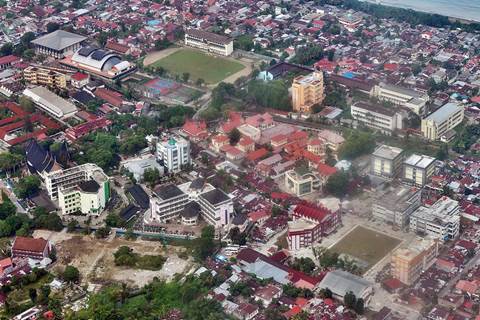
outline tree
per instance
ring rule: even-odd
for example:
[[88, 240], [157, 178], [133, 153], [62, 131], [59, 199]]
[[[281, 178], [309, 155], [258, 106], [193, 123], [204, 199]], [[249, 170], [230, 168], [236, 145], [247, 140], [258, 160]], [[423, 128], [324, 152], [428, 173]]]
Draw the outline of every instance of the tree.
[[106, 218], [105, 221], [106, 226], [111, 227], [119, 227], [121, 226], [123, 222], [120, 216], [114, 213], [109, 213]]
[[241, 133], [240, 132], [237, 128], [233, 128], [228, 134], [230, 145], [236, 145], [239, 141], [241, 137]]
[[22, 44], [26, 47], [28, 47], [29, 46], [31, 41], [35, 39], [35, 33], [31, 32], [27, 32], [23, 34], [20, 40]]
[[37, 290], [34, 288], [29, 288], [29, 295], [31, 302], [35, 304], [37, 297]]
[[375, 141], [373, 135], [369, 132], [362, 132], [354, 131], [347, 137], [345, 142], [342, 145], [339, 151], [340, 157], [343, 159], [348, 159], [350, 160], [362, 155], [372, 153], [375, 147]]
[[190, 73], [186, 72], [182, 74], [182, 78], [183, 82], [187, 83], [190, 77]]
[[78, 222], [75, 220], [71, 220], [67, 225], [67, 231], [70, 232], [74, 232], [78, 226]]
[[33, 112], [35, 108], [33, 102], [27, 97], [23, 95], [19, 97], [19, 103], [22, 108], [26, 111], [29, 112]]
[[27, 176], [25, 177], [20, 179], [14, 189], [16, 195], [21, 198], [24, 199], [29, 197], [33, 195], [39, 190], [41, 182], [38, 176]]
[[325, 187], [327, 192], [335, 196], [340, 198], [344, 197], [347, 193], [348, 191], [349, 177], [348, 173], [342, 171], [338, 171], [329, 177], [328, 179]]
[[76, 267], [72, 266], [68, 265], [70, 266], [66, 266], [62, 276], [65, 281], [70, 282], [78, 282], [80, 277], [79, 271]]
[[21, 155], [9, 152], [3, 152], [5, 153], [0, 153], [0, 172], [8, 171], [13, 169], [20, 165], [24, 158]]
[[356, 313], [362, 315], [364, 312], [364, 308], [365, 308], [364, 304], [364, 300], [362, 298], [358, 298], [355, 305], [355, 309], [354, 307]]
[[153, 186], [154, 185], [159, 181], [160, 177], [160, 173], [158, 169], [156, 168], [148, 168], [144, 170], [143, 177], [144, 182], [145, 182]]
[[55, 31], [59, 29], [60, 27], [61, 26], [57, 23], [53, 22], [49, 22], [46, 27], [48, 33], [50, 33]]
[[13, 52], [13, 47], [12, 43], [6, 43], [1, 47], [0, 48], [0, 56], [4, 56], [11, 55]]
[[198, 78], [196, 81], [196, 85], [199, 86], [203, 86], [205, 84], [205, 80], [202, 78]]
[[350, 291], [346, 293], [344, 297], [344, 304], [347, 308], [354, 309], [356, 305], [356, 301], [357, 301], [356, 297], [352, 291]]
[[106, 238], [110, 234], [111, 228], [109, 226], [105, 226], [98, 229], [97, 230], [95, 233], [95, 237], [98, 239]]

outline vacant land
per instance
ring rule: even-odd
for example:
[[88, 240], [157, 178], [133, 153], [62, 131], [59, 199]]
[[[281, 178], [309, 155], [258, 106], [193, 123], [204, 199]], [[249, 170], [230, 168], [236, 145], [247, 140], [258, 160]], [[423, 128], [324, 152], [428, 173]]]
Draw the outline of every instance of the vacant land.
[[244, 69], [246, 67], [238, 62], [228, 59], [212, 55], [191, 49], [179, 49], [151, 64], [152, 66], [161, 67], [173, 74], [181, 76], [185, 73], [190, 73], [190, 79], [195, 81], [200, 78], [204, 80], [208, 84], [213, 84], [221, 81]]
[[358, 259], [367, 263], [369, 268], [373, 266], [394, 249], [397, 245], [401, 243], [401, 239], [394, 238], [361, 226], [357, 226], [329, 249], [338, 253], [343, 253]]

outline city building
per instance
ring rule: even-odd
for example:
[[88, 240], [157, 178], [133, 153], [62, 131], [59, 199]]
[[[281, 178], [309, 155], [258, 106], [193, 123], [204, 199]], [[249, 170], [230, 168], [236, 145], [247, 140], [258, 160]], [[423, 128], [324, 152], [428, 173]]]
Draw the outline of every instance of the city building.
[[421, 187], [425, 185], [433, 174], [435, 169], [435, 158], [423, 155], [413, 154], [405, 160], [403, 164], [403, 180], [408, 183]]
[[215, 189], [200, 194], [198, 198], [198, 202], [200, 205], [203, 219], [207, 221], [208, 223], [217, 227], [228, 225], [230, 221], [232, 215], [234, 211], [233, 208], [233, 202], [231, 198], [223, 191], [219, 189], [215, 188]]
[[92, 216], [99, 216], [104, 210], [110, 197], [110, 189], [109, 178], [103, 172], [95, 171], [92, 176], [92, 178], [86, 181], [83, 181], [74, 186], [66, 188], [64, 187], [58, 189], [58, 203], [63, 215], [74, 214], [80, 214]]
[[168, 172], [176, 172], [181, 171], [184, 166], [191, 164], [190, 147], [190, 142], [182, 137], [176, 136], [172, 136], [167, 139], [162, 140], [158, 142], [156, 147], [157, 157], [158, 161], [163, 165]]
[[402, 247], [395, 250], [392, 256], [392, 276], [407, 285], [411, 285], [418, 279], [422, 272], [428, 269], [435, 261], [438, 254], [439, 246], [439, 242], [437, 239], [429, 238], [418, 239], [409, 244], [408, 247]]
[[432, 140], [437, 140], [442, 139], [451, 140], [451, 138], [445, 138], [448, 137], [452, 137], [454, 136], [449, 134], [453, 129], [463, 121], [464, 117], [464, 107], [456, 103], [451, 102], [446, 104], [439, 109], [422, 120], [421, 125], [421, 130], [425, 138]]
[[371, 160], [371, 170], [372, 174], [383, 177], [389, 178], [393, 178], [399, 175], [401, 171], [402, 166], [404, 157], [403, 150], [399, 148], [385, 145], [381, 145], [376, 149], [372, 155]]
[[159, 164], [156, 159], [154, 155], [149, 154], [144, 156], [128, 159], [121, 162], [120, 165], [127, 170], [132, 174], [136, 181], [143, 181], [143, 178], [145, 170], [158, 170], [159, 174], [163, 175], [164, 171], [164, 167]]
[[220, 35], [202, 30], [196, 29], [187, 29], [185, 32], [185, 45], [197, 48], [220, 55], [226, 56], [230, 56], [233, 52], [233, 39], [229, 37]]
[[31, 88], [26, 88], [23, 92], [24, 95], [28, 97], [33, 101], [35, 105], [55, 118], [60, 119], [66, 119], [72, 117], [78, 110], [76, 106], [72, 103], [66, 100], [61, 97], [50, 91], [46, 88], [41, 86], [36, 86]]
[[285, 174], [285, 184], [289, 192], [301, 197], [309, 194], [320, 188], [320, 181], [319, 177], [312, 172], [306, 167], [301, 166], [288, 171]]
[[372, 205], [372, 214], [374, 218], [379, 219], [385, 222], [399, 227], [403, 229], [408, 226], [410, 215], [421, 206], [421, 189], [413, 187], [400, 186], [398, 187], [388, 187], [386, 190], [378, 191], [375, 195]]
[[83, 42], [88, 38], [86, 37], [72, 33], [62, 30], [57, 30], [55, 31], [40, 37], [30, 42], [34, 45], [36, 54], [41, 54], [54, 57], [55, 58], [62, 58], [67, 55], [72, 53], [81, 47]]
[[343, 25], [349, 32], [353, 32], [357, 30], [363, 23], [363, 19], [361, 15], [357, 13], [348, 13], [339, 17], [338, 20], [342, 26]]
[[394, 108], [387, 108], [377, 104], [375, 105], [370, 103], [364, 102], [357, 102], [351, 106], [351, 114], [353, 118], [362, 124], [366, 126], [379, 131], [385, 134], [389, 135], [396, 130], [401, 130], [403, 127], [403, 117], [401, 113], [396, 111]]
[[460, 207], [457, 200], [456, 201], [444, 196], [431, 206], [427, 207], [423, 206], [417, 209], [410, 217], [410, 230], [414, 232], [420, 233], [434, 237], [443, 241], [454, 239], [458, 236], [460, 225]]
[[181, 211], [185, 208], [185, 206], [189, 201], [189, 196], [176, 186], [172, 184], [164, 186], [155, 189], [152, 197], [150, 200], [150, 206], [151, 214], [147, 222], [148, 223], [164, 223], [172, 220], [178, 216]]
[[51, 87], [55, 87], [65, 89], [67, 86], [67, 76], [64, 74], [50, 69], [30, 66], [23, 70], [23, 76], [26, 81], [33, 84], [42, 85]]
[[292, 84], [292, 96], [293, 110], [297, 112], [301, 112], [310, 113], [313, 106], [317, 104], [322, 104], [324, 97], [324, 81], [323, 72], [319, 71], [316, 71], [308, 75], [296, 77]]
[[398, 86], [383, 83], [378, 84], [372, 89], [371, 96], [375, 97], [383, 101], [387, 101], [392, 103], [395, 105], [404, 107], [408, 109], [418, 115], [423, 115], [426, 111], [425, 107], [429, 99], [428, 95], [424, 93], [410, 89]]
[[12, 258], [30, 258], [36, 260], [41, 260], [48, 257], [50, 253], [52, 248], [50, 242], [42, 238], [35, 238], [16, 236], [13, 243], [11, 251], [12, 255]]
[[100, 77], [107, 80], [113, 80], [124, 76], [136, 69], [135, 65], [123, 59], [119, 54], [95, 47], [88, 46], [79, 49], [71, 56], [69, 56], [59, 62], [60, 63], [71, 68], [74, 68], [94, 76]]
[[309, 248], [316, 242], [322, 238], [321, 225], [309, 221], [303, 218], [288, 222], [288, 226], [287, 241], [289, 246], [289, 250], [299, 250], [303, 248]]
[[357, 299], [362, 298], [367, 306], [374, 292], [373, 288], [373, 284], [366, 280], [358, 276], [352, 274], [348, 272], [340, 270], [335, 270], [327, 273], [317, 287], [319, 289], [327, 289], [331, 290], [334, 298], [340, 301], [344, 302], [344, 297], [348, 292], [352, 292]]

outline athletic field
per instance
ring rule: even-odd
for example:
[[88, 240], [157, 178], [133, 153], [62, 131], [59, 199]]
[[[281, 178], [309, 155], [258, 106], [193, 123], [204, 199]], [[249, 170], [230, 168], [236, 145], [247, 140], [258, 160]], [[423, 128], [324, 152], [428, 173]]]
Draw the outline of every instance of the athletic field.
[[151, 66], [162, 67], [170, 73], [182, 76], [183, 73], [189, 73], [191, 80], [195, 81], [201, 77], [207, 84], [212, 84], [217, 83], [245, 68], [241, 63], [233, 61], [196, 50], [183, 48], [153, 63]]

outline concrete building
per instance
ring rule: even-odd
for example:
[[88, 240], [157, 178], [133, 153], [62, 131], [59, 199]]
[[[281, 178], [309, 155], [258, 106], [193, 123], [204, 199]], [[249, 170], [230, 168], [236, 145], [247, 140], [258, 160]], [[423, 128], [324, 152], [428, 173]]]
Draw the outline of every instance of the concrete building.
[[334, 270], [327, 273], [326, 275], [318, 285], [317, 288], [320, 289], [325, 289], [327, 288], [331, 290], [334, 298], [338, 300], [343, 301], [345, 295], [350, 291], [354, 294], [357, 299], [362, 298], [367, 306], [369, 302], [374, 293], [373, 284], [366, 280], [358, 276], [352, 274], [345, 271], [338, 270]]
[[426, 110], [425, 106], [429, 100], [429, 96], [427, 94], [417, 91], [399, 86], [391, 85], [385, 83], [381, 83], [377, 85], [372, 89], [371, 96], [375, 97], [383, 101], [387, 101], [399, 106], [405, 107], [416, 114], [421, 116], [421, 115], [425, 114]]
[[191, 164], [190, 147], [190, 142], [187, 140], [179, 136], [173, 136], [169, 138], [162, 140], [157, 143], [157, 158], [159, 162], [163, 165], [168, 172], [176, 172], [181, 171], [184, 166]]
[[427, 207], [422, 206], [413, 213], [410, 218], [410, 231], [426, 234], [443, 241], [454, 239], [459, 235], [460, 221], [460, 207], [457, 200], [456, 201], [444, 196], [431, 206]]
[[421, 206], [421, 189], [410, 187], [401, 186], [399, 187], [389, 187], [385, 190], [380, 191], [376, 193], [372, 205], [372, 215], [377, 219], [379, 219], [389, 224], [404, 228], [408, 226], [410, 215]]
[[407, 285], [413, 284], [419, 277], [423, 271], [427, 270], [435, 261], [438, 254], [439, 246], [439, 242], [437, 239], [429, 238], [418, 239], [408, 245], [408, 247], [402, 247], [395, 250], [392, 256], [392, 276]]
[[33, 101], [35, 105], [52, 116], [58, 119], [66, 119], [72, 117], [78, 110], [76, 106], [72, 103], [62, 98], [54, 93], [50, 91], [46, 88], [41, 86], [36, 86], [32, 88], [26, 88], [23, 92], [24, 95], [28, 97]]
[[189, 196], [176, 186], [174, 185], [168, 185], [157, 188], [155, 188], [153, 196], [150, 200], [150, 206], [151, 214], [147, 222], [148, 223], [163, 223], [168, 222], [177, 217], [184, 208], [189, 201]]
[[58, 203], [63, 215], [72, 214], [80, 214], [92, 216], [99, 216], [104, 210], [110, 198], [110, 184], [109, 177], [104, 174], [102, 170], [94, 170], [88, 180], [79, 182], [77, 185], [71, 186], [63, 186], [58, 189]]
[[321, 225], [301, 218], [288, 222], [288, 226], [287, 241], [289, 246], [289, 250], [299, 250], [303, 248], [309, 248], [322, 237], [322, 230]]
[[202, 218], [212, 225], [216, 227], [224, 226], [229, 224], [231, 217], [234, 211], [233, 208], [233, 201], [226, 193], [219, 189], [215, 188], [216, 189], [200, 194], [198, 198], [198, 202], [200, 205], [202, 214]]
[[51, 87], [55, 87], [65, 89], [67, 86], [67, 76], [64, 74], [50, 69], [30, 66], [23, 70], [23, 76], [26, 81], [33, 84], [42, 85]]
[[82, 43], [88, 38], [83, 36], [72, 33], [62, 30], [57, 30], [55, 31], [40, 37], [30, 42], [34, 45], [36, 54], [41, 54], [51, 56], [55, 58], [63, 58], [67, 55], [72, 53], [81, 47]]
[[308, 75], [296, 77], [292, 84], [292, 95], [293, 111], [299, 112], [310, 113], [313, 106], [317, 104], [322, 104], [324, 97], [324, 81], [323, 72], [319, 71], [316, 71]]
[[206, 51], [225, 56], [230, 56], [233, 52], [233, 41], [230, 37], [224, 36], [209, 32], [197, 29], [187, 29], [185, 32], [185, 45], [201, 49]]
[[390, 178], [394, 178], [400, 174], [404, 157], [402, 149], [385, 145], [381, 145], [376, 149], [372, 155], [371, 160], [371, 170], [372, 174], [383, 177]]
[[439, 109], [422, 120], [421, 125], [421, 130], [425, 138], [432, 140], [436, 140], [443, 139], [450, 140], [450, 138], [445, 138], [453, 136], [449, 134], [453, 129], [463, 121], [464, 117], [464, 107], [456, 103], [447, 103]]
[[123, 167], [131, 173], [132, 173], [136, 181], [143, 181], [143, 177], [145, 170], [152, 170], [157, 169], [162, 176], [164, 172], [164, 167], [159, 164], [156, 159], [154, 155], [149, 154], [149, 155], [139, 157], [122, 161], [120, 164]]
[[285, 184], [289, 192], [294, 194], [300, 197], [307, 195], [319, 189], [320, 185], [320, 178], [305, 167], [298, 167], [285, 173]]
[[363, 23], [363, 18], [360, 14], [356, 13], [348, 13], [339, 17], [338, 19], [341, 25], [343, 25], [349, 32], [353, 32], [357, 30]]
[[423, 155], [413, 154], [405, 160], [403, 164], [403, 180], [408, 183], [421, 187], [427, 183], [434, 172], [435, 166], [435, 158]]
[[357, 102], [351, 106], [351, 114], [354, 119], [358, 121], [362, 124], [373, 129], [389, 135], [393, 132], [397, 130], [401, 130], [403, 127], [403, 117], [401, 113], [392, 108], [387, 108], [380, 105], [375, 105], [370, 103], [362, 102]]

